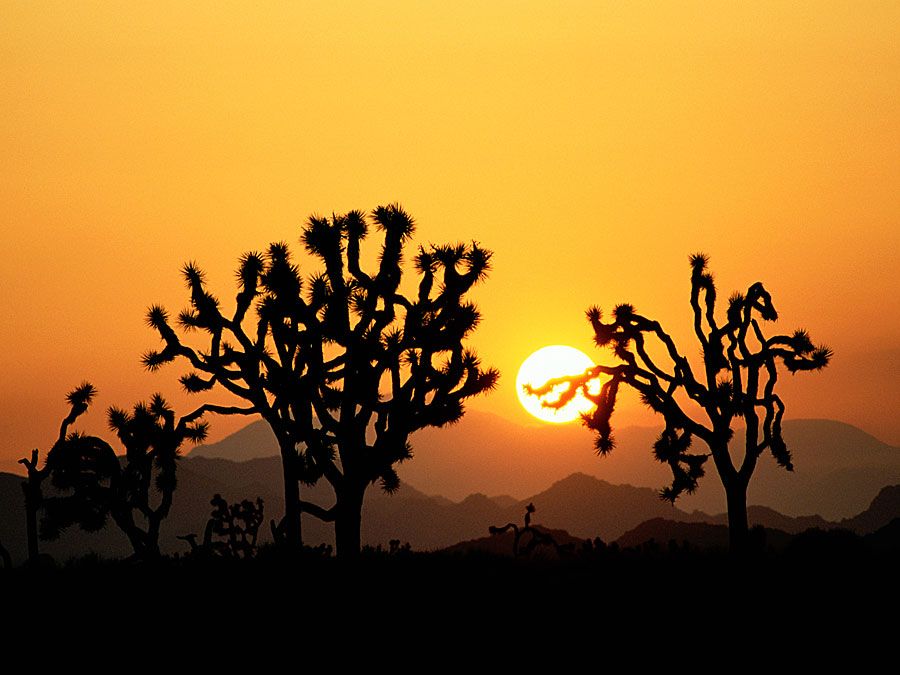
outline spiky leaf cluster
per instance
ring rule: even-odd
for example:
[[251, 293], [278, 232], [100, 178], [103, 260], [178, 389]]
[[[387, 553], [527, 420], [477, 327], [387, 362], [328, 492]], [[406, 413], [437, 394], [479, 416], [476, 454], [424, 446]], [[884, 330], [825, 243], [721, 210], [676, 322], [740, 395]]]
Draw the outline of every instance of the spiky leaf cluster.
[[[692, 439], [697, 436], [710, 447], [723, 481], [747, 483], [761, 453], [768, 450], [780, 466], [792, 470], [791, 456], [782, 436], [783, 403], [775, 391], [779, 365], [791, 372], [819, 370], [828, 364], [833, 354], [827, 346], [815, 346], [806, 330], [766, 338], [763, 323], [776, 321], [778, 317], [770, 295], [761, 282], [753, 283], [745, 293], [731, 294], [722, 323], [716, 313], [717, 290], [706, 253], [690, 255], [692, 325], [702, 353], [702, 369], [697, 373], [659, 323], [642, 315], [630, 304], [616, 305], [608, 322], [597, 306], [586, 311], [598, 346], [609, 348], [621, 364], [613, 366], [597, 366], [582, 376], [557, 378], [540, 387], [527, 387], [530, 394], [541, 395], [565, 382], [568, 389], [548, 406], [562, 407], [579, 391], [597, 406], [583, 418], [586, 425], [596, 432], [596, 449], [603, 455], [615, 446], [610, 423], [619, 386], [623, 383], [638, 391], [643, 403], [666, 419], [666, 429], [653, 447], [656, 458], [670, 466], [674, 482], [660, 493], [668, 501], [695, 489], [709, 454], [688, 454]], [[741, 419], [748, 430], [747, 447], [743, 461], [735, 463], [728, 449], [734, 419]], [[653, 340], [667, 357], [666, 363], [651, 354], [646, 345]], [[599, 379], [603, 380], [600, 395], [590, 395], [588, 384]], [[694, 410], [705, 412], [705, 419], [694, 418]]]
[[[248, 402], [272, 427], [289, 462], [284, 464], [291, 477], [309, 484], [324, 476], [336, 489], [378, 482], [389, 492], [400, 487], [394, 465], [412, 456], [407, 438], [417, 429], [451, 423], [463, 416], [465, 400], [495, 387], [498, 371], [484, 367], [466, 343], [481, 316], [467, 295], [490, 271], [491, 253], [476, 243], [419, 247], [412, 261], [418, 276], [416, 288], [408, 294], [401, 288], [406, 250], [416, 229], [413, 219], [397, 204], [376, 207], [369, 215], [360, 211], [309, 218], [301, 230], [301, 243], [314, 262], [311, 273], [303, 275], [285, 243], [272, 243], [263, 254], [245, 254], [237, 274], [241, 288], [235, 313], [229, 316], [206, 289], [203, 274], [192, 264], [183, 270], [192, 297], [184, 329], [200, 328], [207, 335], [203, 350], [188, 347], [171, 326], [166, 312], [153, 306], [147, 319], [160, 335], [164, 346], [144, 356], [149, 369], [181, 356], [195, 369], [181, 379], [187, 392], [202, 392], [219, 386]], [[363, 270], [362, 246], [373, 230], [381, 241], [375, 268]], [[251, 303], [256, 309], [255, 321], [245, 311]]]
[[[179, 421], [163, 397], [156, 393], [147, 403], [138, 403], [129, 411], [114, 407], [108, 410], [108, 424], [125, 447], [125, 457], [119, 458], [106, 440], [74, 432], [63, 435], [48, 453], [44, 470], [55, 490], [52, 495], [42, 495], [41, 536], [53, 539], [73, 524], [90, 531], [100, 530], [110, 517], [126, 533], [139, 557], [158, 553], [159, 524], [168, 514], [176, 484], [175, 472], [179, 449], [184, 440], [199, 441], [205, 438], [207, 427], [199, 418], [206, 410], [202, 408]], [[86, 411], [97, 391], [86, 382], [67, 396], [73, 410], [63, 423], [62, 435], [76, 417]], [[135, 514], [148, 523], [145, 529], [136, 523]]]

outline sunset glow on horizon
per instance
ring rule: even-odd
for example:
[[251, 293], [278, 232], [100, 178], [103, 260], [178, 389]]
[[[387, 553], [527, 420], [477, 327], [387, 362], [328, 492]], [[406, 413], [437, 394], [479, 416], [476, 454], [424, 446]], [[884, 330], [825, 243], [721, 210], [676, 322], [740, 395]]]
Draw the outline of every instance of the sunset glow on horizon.
[[[512, 2], [433, 4], [409, 0], [392, 3], [316, 2], [250, 6], [179, 2], [121, 6], [83, 3], [3, 3], [0, 39], [0, 144], [0, 243], [7, 259], [0, 269], [0, 419], [0, 471], [22, 472], [15, 462], [35, 448], [47, 450], [66, 411], [65, 392], [87, 379], [101, 392], [78, 428], [105, 434], [104, 409], [130, 406], [159, 390], [182, 413], [202, 402], [180, 390], [177, 366], [149, 374], [140, 365], [141, 354], [159, 344], [144, 319], [147, 306], [160, 302], [175, 314], [189, 302], [179, 270], [186, 260], [198, 261], [222, 304], [233, 307], [238, 256], [274, 241], [288, 241], [304, 274], [317, 272], [298, 241], [305, 218], [398, 202], [417, 220], [413, 245], [475, 240], [494, 253], [490, 276], [472, 292], [483, 319], [469, 340], [483, 362], [502, 372], [498, 390], [467, 405], [525, 424], [532, 420], [519, 404], [515, 373], [536, 345], [570, 344], [599, 364], [610, 355], [594, 346], [584, 310], [627, 302], [662, 323], [685, 350], [693, 350], [688, 254], [709, 252], [721, 298], [762, 280], [779, 312], [778, 333], [804, 328], [835, 350], [833, 362], [813, 379], [779, 381], [789, 418], [830, 418], [853, 424], [893, 445], [900, 445], [900, 277], [897, 273], [900, 225], [900, 4], [888, 2], [698, 3]], [[660, 424], [636, 399], [623, 394], [615, 424]], [[211, 441], [219, 440], [249, 420], [212, 417]]]

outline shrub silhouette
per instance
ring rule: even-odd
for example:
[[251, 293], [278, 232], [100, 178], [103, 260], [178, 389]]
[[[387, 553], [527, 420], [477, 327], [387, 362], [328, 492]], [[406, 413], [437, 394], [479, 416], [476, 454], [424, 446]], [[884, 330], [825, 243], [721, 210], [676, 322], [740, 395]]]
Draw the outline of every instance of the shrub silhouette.
[[[411, 457], [409, 434], [421, 428], [454, 422], [464, 414], [464, 400], [494, 388], [498, 371], [481, 367], [478, 357], [464, 343], [479, 321], [479, 312], [465, 296], [489, 271], [491, 254], [474, 243], [419, 248], [415, 260], [419, 286], [411, 296], [401, 292], [403, 254], [415, 228], [412, 218], [397, 205], [377, 207], [370, 215], [383, 239], [375, 273], [363, 272], [360, 261], [361, 244], [370, 231], [366, 215], [356, 210], [329, 218], [310, 217], [302, 231], [303, 246], [324, 267], [305, 282], [285, 243], [272, 243], [265, 253], [246, 253], [237, 272], [240, 285], [233, 314], [223, 314], [218, 300], [207, 291], [203, 274], [192, 262], [182, 270], [191, 293], [191, 307], [179, 315], [177, 322], [183, 331], [201, 330], [207, 339], [203, 351], [186, 345], [172, 327], [170, 317], [161, 306], [151, 307], [147, 319], [165, 342], [163, 349], [146, 353], [144, 363], [150, 370], [182, 357], [196, 370], [180, 379], [189, 392], [204, 392], [218, 385], [250, 404], [234, 412], [258, 413], [271, 427], [279, 443], [284, 481], [285, 517], [272, 531], [297, 551], [302, 544], [300, 511], [334, 523], [338, 555], [359, 555], [361, 507], [367, 487], [376, 481], [389, 493], [400, 487], [394, 465]], [[335, 492], [335, 504], [328, 508], [301, 500], [300, 483], [312, 484], [324, 476]], [[255, 305], [256, 318], [252, 322], [246, 314]]]
[[[749, 541], [746, 499], [747, 487], [761, 454], [768, 450], [780, 466], [792, 471], [791, 455], [782, 436], [783, 401], [775, 392], [779, 363], [791, 373], [823, 369], [833, 354], [826, 346], [814, 346], [807, 331], [798, 330], [789, 335], [765, 336], [760, 321], [775, 321], [779, 317], [762, 282], [730, 297], [723, 324], [716, 316], [717, 293], [705, 253], [690, 256], [692, 324], [702, 352], [703, 370], [696, 376], [690, 363], [658, 322], [639, 314], [631, 304], [616, 305], [611, 321], [605, 323], [600, 309], [592, 306], [587, 313], [598, 347], [610, 347], [620, 364], [609, 366], [598, 365], [578, 376], [553, 379], [538, 387], [524, 387], [533, 395], [555, 397], [543, 404], [561, 408], [580, 391], [597, 406], [583, 418], [586, 425], [597, 433], [595, 445], [599, 455], [607, 454], [615, 447], [610, 420], [621, 384], [636, 388], [645, 404], [664, 418], [665, 428], [652, 448], [656, 459], [671, 466], [673, 483], [661, 491], [662, 498], [673, 502], [682, 492], [694, 492], [710, 454], [726, 493], [731, 550], [745, 550]], [[733, 457], [729, 445], [733, 437], [732, 423], [739, 418], [746, 425], [744, 457]], [[710, 453], [690, 453], [695, 436], [706, 444]], [[664, 366], [648, 349], [651, 340], [669, 360]], [[587, 386], [602, 376], [607, 378], [596, 396]]]
[[211, 555], [235, 558], [254, 558], [258, 550], [257, 543], [258, 531], [264, 517], [264, 503], [260, 497], [254, 502], [247, 500], [230, 505], [219, 494], [215, 494], [210, 503], [213, 507], [211, 514], [204, 531], [204, 538], [201, 544], [197, 543], [195, 533], [177, 537], [189, 543], [193, 554], [203, 556]]

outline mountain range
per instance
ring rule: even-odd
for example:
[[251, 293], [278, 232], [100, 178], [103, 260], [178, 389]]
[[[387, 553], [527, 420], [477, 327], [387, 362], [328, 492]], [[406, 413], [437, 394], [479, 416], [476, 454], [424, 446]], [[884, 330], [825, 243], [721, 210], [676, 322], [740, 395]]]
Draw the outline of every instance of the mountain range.
[[[661, 429], [649, 427], [624, 427], [615, 431], [617, 446], [608, 456], [598, 457], [593, 450], [593, 434], [577, 424], [524, 427], [494, 414], [471, 410], [456, 425], [422, 430], [413, 435], [414, 460], [399, 465], [400, 478], [426, 493], [442, 495], [458, 502], [473, 493], [523, 497], [539, 492], [551, 482], [581, 472], [611, 483], [659, 489], [672, 479], [668, 468], [653, 460], [651, 447]], [[839, 520], [860, 513], [883, 485], [900, 483], [900, 449], [886, 444], [852, 425], [832, 420], [785, 420], [783, 433], [794, 460], [794, 472], [784, 471], [768, 456], [763, 457], [749, 486], [748, 503], [762, 505], [793, 517], [817, 514], [828, 520]], [[243, 460], [277, 455], [277, 444], [267, 424], [256, 421], [220, 442], [195, 448], [190, 456]], [[682, 496], [677, 504], [685, 511], [725, 512], [724, 495], [716, 475], [707, 475], [695, 494]], [[742, 453], [740, 429], [735, 432], [735, 453]], [[708, 472], [715, 474], [710, 462]]]
[[[414, 549], [439, 549], [486, 535], [488, 526], [521, 522], [528, 502], [536, 506], [535, 522], [579, 539], [599, 537], [608, 542], [615, 541], [649, 521], [724, 524], [725, 515], [711, 516], [700, 511], [688, 512], [662, 502], [652, 488], [615, 484], [581, 473], [575, 473], [520, 501], [506, 495], [491, 497], [476, 492], [460, 501], [426, 495], [405, 483], [396, 495], [388, 495], [373, 487], [368, 492], [364, 506], [362, 538], [365, 543], [386, 545], [391, 538], [410, 543]], [[175, 536], [202, 532], [210, 510], [209, 499], [218, 492], [230, 502], [261, 496], [267, 508], [266, 519], [281, 516], [281, 470], [278, 458], [259, 458], [241, 462], [203, 457], [187, 457], [179, 465], [179, 485], [170, 517], [162, 524], [161, 547], [167, 552], [186, 551], [186, 545]], [[833, 523], [820, 517], [793, 518], [766, 507], [750, 507], [750, 522], [794, 534], [810, 527], [847, 527], [864, 534], [879, 529], [900, 515], [900, 485], [883, 488], [865, 509], [852, 518]], [[124, 536], [110, 524], [97, 534], [70, 530], [55, 542], [42, 542], [42, 550], [59, 560], [92, 552], [108, 557], [124, 557], [130, 552]], [[18, 563], [22, 561], [25, 551], [24, 512], [20, 476], [0, 472], [0, 539]], [[304, 540], [309, 544], [333, 542], [331, 527], [311, 517], [304, 516]], [[304, 498], [328, 505], [329, 489], [322, 483], [305, 491]], [[270, 539], [267, 527], [261, 531], [262, 542]]]

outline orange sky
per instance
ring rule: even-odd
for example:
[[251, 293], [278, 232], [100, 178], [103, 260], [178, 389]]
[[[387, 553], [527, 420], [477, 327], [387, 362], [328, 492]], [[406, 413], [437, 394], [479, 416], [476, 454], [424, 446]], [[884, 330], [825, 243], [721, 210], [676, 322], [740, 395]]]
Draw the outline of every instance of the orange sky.
[[[476, 296], [486, 317], [473, 343], [505, 376], [499, 391], [474, 405], [525, 422], [514, 391], [515, 370], [531, 351], [550, 342], [572, 344], [593, 354], [584, 308], [627, 301], [660, 320], [687, 345], [688, 253], [706, 250], [724, 295], [762, 279], [773, 294], [784, 331], [803, 326], [835, 349], [836, 359], [825, 373], [783, 378], [788, 416], [841, 418], [900, 446], [900, 313], [897, 253], [900, 248], [900, 4], [893, 2], [620, 3], [588, 2], [328, 2], [243, 7], [229, 3], [0, 3], [0, 242], [6, 261], [0, 270], [0, 470], [8, 470], [32, 447], [46, 448], [65, 409], [64, 392], [86, 378], [102, 392], [83, 428], [100, 433], [104, 408], [163, 391], [186, 409], [173, 368], [149, 375], [137, 365], [140, 353], [157, 342], [142, 320], [147, 304], [159, 301], [177, 311], [187, 299], [177, 270], [185, 259], [200, 260], [223, 297], [231, 296], [234, 263], [241, 252], [280, 238], [295, 243], [305, 216], [399, 201], [417, 218], [419, 242], [477, 239], [496, 252], [495, 270]], [[624, 405], [619, 423], [648, 421], [643, 412]], [[213, 440], [235, 427], [233, 421], [214, 425]]]

